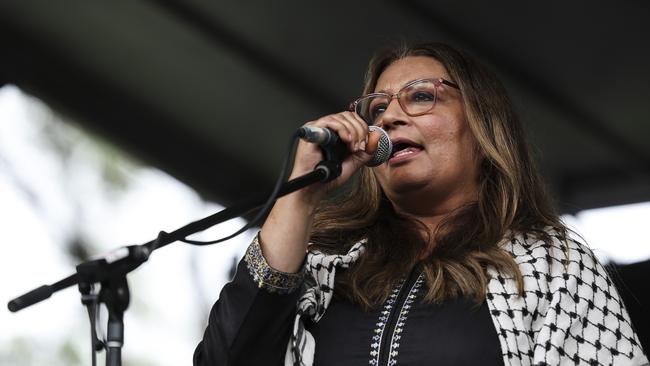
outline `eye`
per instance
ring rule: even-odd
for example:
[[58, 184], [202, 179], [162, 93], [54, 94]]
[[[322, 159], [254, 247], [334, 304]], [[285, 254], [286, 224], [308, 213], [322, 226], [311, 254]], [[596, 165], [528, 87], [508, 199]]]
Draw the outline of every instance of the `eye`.
[[372, 121], [376, 121], [379, 116], [386, 110], [387, 106], [385, 103], [378, 103], [380, 104], [372, 105], [369, 112]]
[[409, 101], [414, 102], [430, 102], [434, 100], [435, 98], [435, 94], [431, 92], [427, 91], [413, 91], [409, 96]]

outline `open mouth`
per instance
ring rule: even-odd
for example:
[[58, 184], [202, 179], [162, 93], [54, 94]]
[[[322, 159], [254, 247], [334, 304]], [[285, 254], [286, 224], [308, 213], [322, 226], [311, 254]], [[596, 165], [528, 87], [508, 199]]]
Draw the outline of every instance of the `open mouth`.
[[408, 141], [397, 141], [399, 142], [394, 142], [393, 149], [391, 156], [391, 159], [396, 158], [405, 157], [418, 152], [422, 150], [422, 146], [416, 144]]

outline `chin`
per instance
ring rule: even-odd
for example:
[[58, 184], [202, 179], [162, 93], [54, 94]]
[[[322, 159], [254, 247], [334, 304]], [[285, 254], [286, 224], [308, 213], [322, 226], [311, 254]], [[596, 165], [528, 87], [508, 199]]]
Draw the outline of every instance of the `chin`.
[[407, 180], [403, 179], [398, 182], [393, 182], [390, 186], [390, 191], [398, 194], [402, 194], [411, 193], [425, 187], [431, 183], [431, 179], [417, 179], [419, 180], [411, 179]]

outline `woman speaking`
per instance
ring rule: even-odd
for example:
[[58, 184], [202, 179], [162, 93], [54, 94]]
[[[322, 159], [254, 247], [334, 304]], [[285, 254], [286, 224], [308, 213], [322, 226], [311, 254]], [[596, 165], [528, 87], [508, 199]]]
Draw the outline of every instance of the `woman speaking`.
[[[502, 84], [490, 70], [465, 53], [444, 44], [432, 43], [381, 50], [369, 64], [363, 96], [352, 103], [350, 111], [325, 116], [306, 125], [334, 130], [353, 152], [344, 160], [342, 174], [330, 183], [313, 185], [279, 199], [240, 264], [234, 279], [223, 290], [210, 315], [209, 324], [194, 356], [194, 365], [578, 365], [641, 365], [647, 362], [627, 313], [613, 284], [588, 247], [569, 238], [565, 227], [553, 209], [527, 145], [521, 125]], [[323, 157], [317, 145], [301, 142], [297, 148], [292, 178], [310, 172]], [[369, 126], [383, 128], [393, 142], [393, 153], [387, 162], [371, 169], [363, 165], [371, 159], [376, 139]]]

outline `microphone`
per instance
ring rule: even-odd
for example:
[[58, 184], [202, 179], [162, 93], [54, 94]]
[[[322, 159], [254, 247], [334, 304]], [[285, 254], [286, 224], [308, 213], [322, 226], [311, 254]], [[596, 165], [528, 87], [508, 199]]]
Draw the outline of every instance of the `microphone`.
[[[298, 132], [299, 137], [308, 142], [315, 143], [322, 147], [339, 145], [347, 150], [344, 143], [332, 129], [309, 126], [302, 126]], [[369, 126], [369, 132], [380, 132], [381, 135], [378, 141], [377, 148], [371, 160], [365, 164], [367, 166], [372, 167], [380, 165], [389, 160], [393, 149], [392, 143], [386, 131], [379, 127], [375, 126]]]

